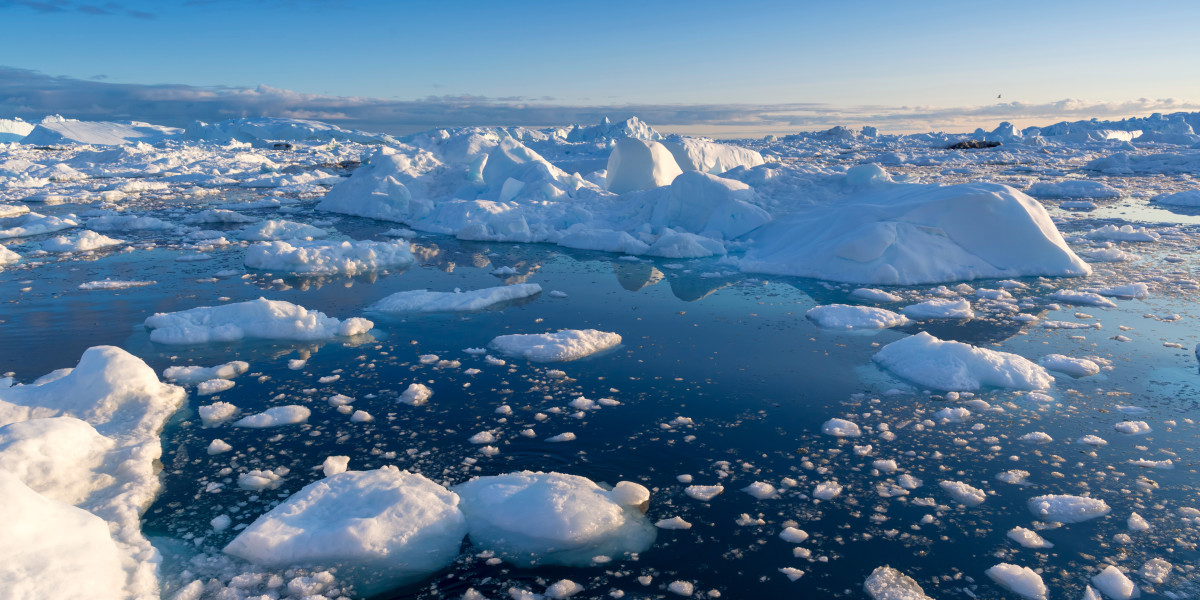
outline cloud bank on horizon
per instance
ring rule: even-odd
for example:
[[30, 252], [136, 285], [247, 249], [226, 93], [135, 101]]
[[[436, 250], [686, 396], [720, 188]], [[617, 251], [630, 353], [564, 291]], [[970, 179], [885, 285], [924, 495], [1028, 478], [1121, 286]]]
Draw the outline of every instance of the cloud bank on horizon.
[[825, 129], [838, 125], [856, 127], [869, 124], [887, 132], [969, 131], [979, 127], [990, 128], [1004, 120], [1023, 126], [1068, 120], [1113, 119], [1150, 114], [1200, 110], [1200, 103], [1185, 100], [1142, 98], [1119, 102], [1094, 102], [1072, 98], [1048, 103], [1004, 102], [975, 106], [839, 106], [822, 103], [732, 104], [640, 104], [584, 105], [557, 104], [551, 99], [493, 98], [478, 96], [447, 96], [408, 100], [311, 94], [272, 87], [204, 87], [179, 84], [134, 84], [51, 76], [28, 69], [0, 66], [0, 117], [36, 120], [52, 113], [83, 120], [132, 120], [183, 127], [194, 120], [215, 121], [232, 118], [269, 116], [320, 120], [346, 127], [401, 135], [434, 128], [493, 125], [538, 127], [597, 122], [605, 117], [620, 119], [635, 116], [664, 131], [731, 137], [746, 137]]

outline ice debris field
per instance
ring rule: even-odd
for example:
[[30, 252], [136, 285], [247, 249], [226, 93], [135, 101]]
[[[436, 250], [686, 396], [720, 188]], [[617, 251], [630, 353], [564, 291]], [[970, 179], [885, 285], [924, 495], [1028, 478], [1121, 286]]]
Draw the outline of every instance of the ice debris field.
[[0, 533], [0, 596], [24, 599], [313, 600], [351, 598], [776, 598], [1196, 598], [1199, 531], [1197, 296], [1200, 292], [1200, 112], [953, 134], [886, 135], [868, 127], [724, 141], [663, 135], [637, 119], [547, 129], [465, 128], [394, 137], [305, 120], [258, 118], [174, 128], [141, 123], [0, 120], [0, 502], [13, 519]]

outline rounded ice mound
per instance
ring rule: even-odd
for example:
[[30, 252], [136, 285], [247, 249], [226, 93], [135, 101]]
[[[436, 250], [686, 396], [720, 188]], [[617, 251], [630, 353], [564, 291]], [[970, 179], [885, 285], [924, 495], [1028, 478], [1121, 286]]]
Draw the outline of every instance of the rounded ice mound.
[[864, 583], [863, 590], [874, 600], [931, 600], [918, 583], [898, 570], [885, 565], [875, 569]]
[[608, 161], [605, 183], [605, 188], [609, 191], [619, 194], [635, 191], [655, 188], [668, 185], [683, 172], [669, 149], [658, 142], [631, 138], [617, 138]]
[[755, 239], [740, 264], [741, 271], [807, 277], [861, 284], [911, 285], [983, 278], [1041, 275], [1052, 276], [1090, 275], [1092, 269], [1070, 249], [1041, 204], [1016, 189], [996, 183], [972, 183], [957, 185], [891, 184], [868, 187], [867, 191], [841, 201], [807, 209], [779, 218], [755, 231]]
[[1102, 500], [1094, 498], [1070, 495], [1044, 495], [1031, 498], [1028, 502], [1028, 508], [1035, 515], [1044, 520], [1062, 523], [1076, 523], [1107, 515], [1112, 509]]
[[389, 242], [367, 241], [330, 242], [273, 241], [257, 243], [247, 250], [243, 263], [250, 268], [302, 274], [324, 275], [339, 274], [353, 275], [387, 268], [406, 267], [416, 262], [407, 241]]
[[311, 483], [256, 520], [224, 548], [224, 552], [263, 566], [284, 567], [295, 565], [328, 567], [337, 565], [339, 577], [352, 583], [360, 594], [369, 595], [417, 580], [449, 565], [457, 555], [468, 528], [459, 507], [459, 496], [421, 475], [386, 466], [372, 471], [348, 471]]
[[145, 326], [151, 329], [150, 340], [166, 344], [191, 344], [234, 341], [246, 338], [305, 340], [327, 339], [340, 336], [350, 336], [365, 332], [373, 326], [373, 322], [360, 318], [352, 318], [342, 321], [285, 301], [274, 301], [261, 298], [256, 300], [211, 307], [201, 307], [170, 313], [157, 313], [146, 319]]
[[0, 427], [0, 462], [5, 470], [16, 476], [30, 488], [50, 498], [71, 504], [78, 504], [96, 490], [114, 483], [115, 478], [100, 471], [108, 453], [115, 445], [113, 441], [101, 435], [87, 422], [68, 416], [48, 418], [40, 418], [17, 422]]
[[499, 336], [493, 339], [489, 345], [507, 354], [524, 357], [528, 360], [538, 362], [567, 361], [575, 360], [602, 351], [620, 344], [622, 339], [619, 334], [591, 329], [586, 330], [562, 330], [556, 333], [538, 334], [515, 334]]
[[850, 329], [881, 329], [908, 324], [908, 319], [904, 316], [888, 310], [880, 308], [837, 304], [817, 306], [806, 312], [806, 317], [814, 322], [819, 326], [825, 328]]
[[104, 520], [86, 511], [39, 494], [6, 471], [0, 471], [0, 510], [13, 517], [0, 532], [0, 577], [4, 582], [4, 596], [10, 598], [84, 598], [102, 600], [126, 598], [125, 585], [126, 573], [122, 568], [122, 558]]
[[974, 391], [986, 386], [1029, 390], [1048, 389], [1055, 379], [1042, 367], [1018, 355], [981, 348], [960, 342], [940, 340], [924, 331], [887, 345], [873, 356], [873, 360], [880, 366], [903, 378], [923, 386], [941, 390]]
[[656, 530], [637, 507], [648, 501], [648, 493], [631, 483], [621, 482], [610, 492], [586, 478], [563, 473], [524, 472], [476, 478], [451, 488], [461, 496], [461, 509], [466, 516], [471, 542], [519, 566], [547, 565], [588, 566], [599, 556], [614, 558], [647, 550], [656, 539]]

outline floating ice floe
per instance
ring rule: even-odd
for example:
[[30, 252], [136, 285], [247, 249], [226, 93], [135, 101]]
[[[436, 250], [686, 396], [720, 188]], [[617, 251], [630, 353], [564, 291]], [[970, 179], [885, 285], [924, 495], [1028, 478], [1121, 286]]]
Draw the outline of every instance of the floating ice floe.
[[1031, 498], [1027, 504], [1029, 509], [1034, 515], [1043, 520], [1064, 523], [1076, 523], [1100, 517], [1108, 514], [1111, 509], [1103, 500], [1087, 497], [1068, 495], [1044, 495]]
[[534, 296], [541, 293], [542, 289], [539, 284], [517, 284], [509, 286], [501, 286], [468, 291], [440, 292], [425, 290], [417, 290], [398, 292], [381, 299], [367, 308], [367, 312], [397, 313], [426, 312], [462, 312], [483, 310], [494, 305]]
[[1192, 207], [1200, 207], [1200, 190], [1187, 190], [1185, 191], [1157, 195], [1151, 198], [1152, 202], [1159, 204], [1171, 206]]
[[889, 344], [874, 355], [873, 360], [882, 367], [903, 378], [921, 385], [941, 390], [970, 391], [991, 387], [1032, 390], [1049, 388], [1054, 380], [1044, 368], [1018, 355], [981, 348], [954, 341], [942, 341], [924, 331]]
[[449, 565], [458, 554], [467, 526], [456, 494], [420, 475], [387, 466], [373, 471], [346, 471], [311, 483], [256, 520], [224, 548], [224, 552], [263, 566], [286, 567], [295, 566], [338, 567], [338, 576], [354, 585], [358, 593], [366, 596], [418, 580]]
[[1041, 204], [1008, 186], [986, 183], [945, 186], [913, 184], [881, 184], [882, 188], [826, 206], [816, 206], [779, 218], [754, 232], [754, 242], [738, 265], [746, 272], [802, 276], [853, 283], [909, 285], [981, 278], [1039, 275], [1074, 276], [1091, 274], [1091, 268], [1070, 250]]
[[195, 384], [212, 379], [232, 379], [248, 371], [250, 365], [244, 361], [232, 361], [212, 367], [188, 366], [177, 366], [169, 367], [162, 372], [164, 378], [183, 385]]
[[812, 320], [819, 326], [824, 328], [847, 329], [881, 329], [903, 325], [909, 322], [906, 317], [886, 309], [839, 304], [833, 304], [814, 307], [806, 312], [806, 317]]
[[1075, 378], [1087, 377], [1098, 374], [1101, 370], [1100, 366], [1093, 361], [1088, 359], [1071, 357], [1060, 354], [1048, 354], [1039, 359], [1038, 363], [1045, 368], [1068, 375]]
[[1119, 569], [1112, 565], [1108, 565], [1099, 573], [1091, 577], [1091, 583], [1105, 596], [1113, 600], [1129, 600], [1140, 596], [1140, 589]]
[[1088, 239], [1133, 242], [1153, 242], [1158, 241], [1162, 236], [1158, 233], [1145, 228], [1141, 228], [1130, 225], [1123, 225], [1119, 226], [1111, 224], [1089, 231], [1085, 234]]
[[971, 319], [975, 316], [969, 301], [965, 299], [936, 298], [919, 303], [906, 306], [901, 309], [902, 313], [907, 317], [918, 320], [939, 319]]
[[266, 241], [289, 240], [326, 237], [328, 233], [323, 229], [307, 224], [283, 220], [268, 220], [257, 224], [247, 225], [232, 234], [239, 239], [250, 241]]
[[292, 240], [256, 243], [247, 249], [244, 262], [246, 266], [254, 269], [313, 275], [345, 274], [350, 275], [390, 268], [407, 267], [414, 263], [415, 259], [407, 242], [350, 241], [332, 242], [305, 242]]
[[172, 313], [158, 313], [146, 319], [145, 326], [151, 330], [150, 340], [166, 344], [192, 344], [235, 341], [248, 338], [295, 340], [314, 340], [357, 335], [367, 332], [375, 324], [360, 317], [339, 320], [285, 301], [274, 301], [261, 298], [255, 300], [213, 307], [200, 307]]
[[1026, 191], [1031, 196], [1042, 198], [1062, 199], [1071, 198], [1083, 198], [1104, 199], [1120, 197], [1120, 191], [1100, 182], [1081, 180], [1063, 180], [1055, 182], [1037, 182]]
[[932, 600], [918, 583], [898, 570], [885, 565], [874, 569], [863, 585], [863, 590], [874, 600]]
[[1048, 600], [1048, 591], [1040, 575], [1032, 569], [1008, 563], [1000, 563], [986, 570], [985, 574], [996, 583], [1002, 587], [1028, 600]]
[[960, 481], [940, 481], [939, 486], [951, 496], [955, 501], [968, 506], [977, 506], [981, 504], [986, 500], [987, 496], [985, 491]]
[[825, 422], [822, 427], [822, 433], [836, 437], [857, 437], [861, 436], [861, 431], [859, 427], [856, 423], [846, 420], [838, 418], [834, 418]]
[[124, 244], [125, 240], [111, 238], [91, 230], [84, 230], [75, 235], [69, 236], [58, 236], [45, 241], [41, 245], [42, 249], [51, 252], [84, 252]]
[[491, 341], [490, 346], [509, 355], [519, 356], [535, 362], [572, 361], [611, 348], [621, 343], [621, 335], [592, 329], [586, 330], [562, 330], [556, 333], [538, 334], [517, 334], [498, 336]]
[[80, 226], [79, 222], [73, 214], [62, 217], [44, 215], [34, 212], [29, 212], [19, 216], [7, 218], [0, 218], [0, 239], [31, 236], [54, 232]]
[[1095, 306], [1113, 308], [1118, 305], [1099, 294], [1088, 292], [1082, 292], [1070, 290], [1059, 290], [1048, 295], [1049, 299], [1070, 304]]
[[1026, 548], [1053, 548], [1054, 544], [1047, 541], [1034, 531], [1029, 529], [1017, 526], [1007, 532], [1007, 537]]
[[0, 495], [5, 508], [22, 517], [0, 532], [6, 595], [33, 598], [63, 597], [67, 590], [77, 589], [76, 598], [154, 598], [160, 591], [157, 575], [158, 553], [141, 532], [141, 514], [159, 490], [156, 463], [162, 453], [158, 435], [165, 423], [184, 401], [184, 389], [161, 383], [150, 366], [119, 348], [98, 345], [85, 351], [75, 369], [64, 369], [28, 385], [0, 388], [0, 426]]
[[311, 416], [311, 410], [305, 406], [295, 405], [288, 405], [269, 408], [261, 413], [246, 416], [232, 424], [237, 427], [254, 428], [265, 428], [304, 423]]
[[453, 487], [461, 499], [460, 507], [467, 520], [470, 539], [473, 544], [519, 566], [546, 565], [587, 566], [594, 564], [597, 557], [620, 559], [628, 554], [646, 551], [656, 538], [656, 530], [639, 508], [649, 500], [649, 492], [643, 486], [623, 481], [609, 492], [586, 478], [558, 473], [524, 472], [476, 478]]

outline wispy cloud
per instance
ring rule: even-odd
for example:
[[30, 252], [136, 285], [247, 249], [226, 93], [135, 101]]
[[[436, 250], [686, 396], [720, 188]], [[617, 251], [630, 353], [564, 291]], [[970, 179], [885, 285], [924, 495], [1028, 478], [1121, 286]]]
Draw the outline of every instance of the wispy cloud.
[[1094, 118], [1109, 119], [1150, 114], [1200, 110], [1200, 103], [1174, 99], [1138, 99], [1120, 102], [1096, 102], [1069, 100], [1047, 103], [1006, 102], [982, 106], [948, 107], [924, 106], [837, 106], [815, 103], [753, 104], [643, 104], [576, 106], [553, 103], [553, 99], [493, 98], [474, 96], [439, 96], [407, 101], [309, 94], [267, 86], [250, 88], [128, 84], [50, 76], [27, 69], [0, 67], [0, 117], [39, 119], [49, 113], [90, 120], [138, 120], [181, 127], [193, 120], [213, 121], [246, 116], [276, 116], [322, 120], [353, 128], [400, 134], [435, 128], [480, 125], [547, 126], [596, 122], [605, 117], [621, 119], [634, 115], [663, 130], [733, 137], [823, 129], [838, 125], [854, 126], [873, 125], [887, 132], [939, 131], [970, 131], [977, 127], [991, 128], [1004, 119], [1025, 125]]
[[64, 13], [73, 12], [101, 16], [125, 16], [146, 19], [156, 18], [153, 13], [131, 8], [115, 2], [106, 2], [102, 4], [95, 4], [65, 0], [0, 0], [0, 9], [19, 8], [29, 9], [41, 13]]

